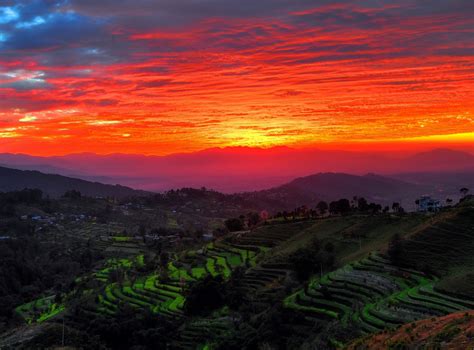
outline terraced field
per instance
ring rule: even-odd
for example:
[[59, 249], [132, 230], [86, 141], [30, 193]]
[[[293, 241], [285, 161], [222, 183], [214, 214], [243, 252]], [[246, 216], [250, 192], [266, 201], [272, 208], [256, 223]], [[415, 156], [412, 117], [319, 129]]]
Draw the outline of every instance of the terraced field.
[[[161, 315], [174, 318], [182, 316], [185, 299], [185, 292], [194, 281], [204, 278], [209, 275], [216, 277], [220, 275], [225, 279], [230, 277], [232, 270], [239, 266], [255, 266], [257, 256], [263, 251], [256, 247], [245, 249], [240, 246], [211, 243], [202, 249], [192, 253], [181, 259], [174, 256], [167, 266], [167, 278], [160, 277], [160, 273], [142, 276], [133, 282], [127, 279], [120, 283], [106, 284], [103, 292], [98, 298], [99, 304], [96, 311], [113, 315], [121, 305], [127, 304], [135, 308], [146, 308]], [[99, 281], [108, 282], [111, 271], [119, 267], [127, 269], [137, 264], [139, 260], [132, 261], [125, 259], [108, 260], [108, 266], [94, 274]]]
[[319, 322], [328, 323], [335, 319], [344, 325], [352, 325], [359, 329], [362, 334], [374, 333], [389, 328], [394, 328], [402, 324], [434, 316], [440, 316], [463, 310], [474, 309], [474, 299], [454, 297], [438, 291], [434, 288], [435, 278], [415, 270], [396, 267], [383, 257], [377, 254], [371, 254], [368, 258], [348, 265], [313, 281], [306, 290], [300, 290], [287, 298], [284, 303], [286, 307], [303, 313], [308, 324]]
[[95, 271], [93, 274], [96, 279], [102, 282], [106, 282], [109, 280], [111, 272], [119, 268], [128, 269], [132, 267], [132, 266], [141, 267], [144, 265], [144, 255], [139, 255], [132, 259], [123, 258], [121, 259], [111, 258], [106, 261], [104, 268]]
[[417, 266], [420, 268], [427, 266], [435, 271], [446, 274], [457, 271], [459, 269], [474, 269], [474, 230], [472, 217], [474, 219], [474, 207], [461, 207], [459, 210], [445, 213], [438, 221], [421, 230], [404, 241], [403, 247], [405, 251], [400, 261], [407, 266]]
[[[186, 292], [192, 283], [209, 275], [214, 276], [221, 276], [225, 279], [230, 277], [234, 269], [241, 266], [247, 268], [243, 282], [243, 287], [247, 295], [257, 294], [262, 291], [270, 294], [274, 285], [276, 289], [281, 288], [280, 283], [288, 274], [287, 265], [267, 265], [259, 263], [267, 251], [292, 236], [294, 232], [281, 232], [272, 237], [270, 229], [266, 228], [262, 232], [258, 231], [252, 236], [241, 237], [231, 242], [220, 241], [208, 244], [201, 249], [194, 251], [189, 251], [183, 256], [172, 256], [167, 266], [166, 277], [163, 277], [163, 271], [147, 275], [143, 275], [132, 281], [126, 277], [121, 283], [110, 283], [110, 273], [115, 269], [120, 268], [126, 270], [135, 267], [140, 259], [109, 259], [107, 265], [102, 269], [95, 272], [95, 278], [104, 283], [103, 292], [99, 295], [96, 309], [87, 312], [113, 315], [125, 304], [135, 308], [145, 308], [157, 314], [174, 319], [183, 317], [183, 310]], [[215, 317], [208, 319], [201, 319], [196, 323], [187, 324], [177, 342], [177, 348], [185, 348], [194, 349], [200, 344], [204, 347], [206, 343], [216, 337], [223, 337], [234, 324], [224, 317]], [[266, 296], [262, 294], [258, 298]]]
[[347, 348], [351, 350], [386, 349], [470, 349], [474, 348], [474, 311], [463, 312], [455, 313], [440, 317], [425, 319], [405, 325], [395, 330], [380, 333], [359, 339], [351, 343]]
[[62, 304], [58, 304], [54, 301], [55, 299], [55, 295], [47, 297], [38, 299], [25, 304], [19, 306], [14, 309], [20, 316], [24, 318], [27, 324], [31, 324], [35, 322], [41, 323], [54, 317], [61, 313], [65, 310], [65, 306]]
[[235, 327], [229, 319], [221, 317], [222, 318], [202, 319], [194, 320], [184, 325], [180, 331], [180, 338], [172, 344], [171, 348], [176, 349], [208, 349], [212, 348], [210, 345], [214, 339], [222, 339]]

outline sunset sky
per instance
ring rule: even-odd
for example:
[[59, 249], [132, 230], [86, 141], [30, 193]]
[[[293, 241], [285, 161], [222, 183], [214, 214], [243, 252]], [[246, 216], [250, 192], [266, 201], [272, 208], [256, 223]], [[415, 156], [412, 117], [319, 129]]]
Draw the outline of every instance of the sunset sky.
[[39, 155], [55, 155], [82, 152], [164, 154], [194, 151], [213, 147], [246, 146], [270, 147], [283, 145], [300, 148], [313, 147], [352, 149], [417, 148], [419, 144], [462, 145], [471, 149], [474, 144], [474, 0], [391, 1], [387, 0], [348, 1], [302, 0], [107, 0], [17, 1], [1, 0], [0, 5], [0, 152], [17, 152]]

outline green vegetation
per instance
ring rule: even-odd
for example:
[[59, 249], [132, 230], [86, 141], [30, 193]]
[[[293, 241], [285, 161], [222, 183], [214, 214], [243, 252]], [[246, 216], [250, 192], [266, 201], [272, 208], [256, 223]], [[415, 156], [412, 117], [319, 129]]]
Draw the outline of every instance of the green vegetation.
[[112, 238], [114, 242], [128, 242], [132, 241], [132, 237], [124, 236], [116, 236], [112, 237]]
[[48, 297], [40, 298], [28, 303], [19, 306], [14, 309], [20, 316], [24, 318], [27, 323], [30, 324], [34, 322], [41, 323], [52, 318], [56, 316], [65, 310], [65, 304], [59, 304], [55, 302], [55, 295]]
[[[23, 318], [27, 324], [46, 326], [61, 322], [63, 316], [73, 335], [75, 331], [96, 337], [92, 342], [103, 342], [110, 347], [130, 347], [136, 344], [149, 348], [158, 344], [164, 348], [270, 348], [278, 346], [291, 349], [341, 347], [360, 337], [394, 330], [401, 325], [474, 309], [472, 263], [473, 212], [471, 206], [464, 204], [433, 216], [400, 213], [390, 214], [370, 209], [346, 212], [347, 202], [341, 201], [326, 208], [341, 215], [326, 218], [316, 217], [303, 207], [295, 211], [294, 220], [288, 215], [263, 222], [253, 213], [239, 216], [239, 231], [226, 233], [221, 220], [221, 232], [210, 244], [167, 229], [152, 231], [144, 224], [125, 229], [117, 223], [103, 224], [98, 222], [74, 223], [64, 236], [75, 249], [57, 245], [60, 240], [53, 236], [49, 241], [26, 240], [22, 249], [20, 243], [10, 242], [5, 254], [25, 280], [35, 281], [35, 267], [33, 263], [23, 270], [18, 254], [34, 262], [34, 252], [41, 251], [43, 245], [56, 247], [51, 257], [38, 259], [42, 268], [55, 259], [61, 262], [50, 268], [51, 278], [43, 274], [44, 287], [37, 282], [22, 289], [9, 281], [0, 280], [11, 295], [21, 290], [22, 298], [14, 299], [15, 313]], [[461, 336], [457, 324], [438, 332], [437, 341], [453, 341]], [[178, 212], [166, 211], [166, 220], [173, 216], [179, 225], [182, 219]], [[63, 198], [74, 205], [87, 197]], [[404, 326], [406, 335], [415, 336], [413, 328]], [[396, 340], [392, 344], [409, 344], [405, 338]], [[113, 237], [109, 232], [124, 232]], [[134, 239], [136, 231], [142, 238]], [[9, 302], [5, 297], [2, 306]]]
[[[449, 294], [465, 296], [474, 296], [474, 273], [472, 269], [469, 271], [461, 271], [455, 274], [447, 276], [443, 278], [436, 284], [435, 289]], [[472, 307], [474, 310], [474, 300]]]
[[[331, 319], [339, 320], [342, 326], [351, 326], [366, 334], [390, 328], [395, 328], [400, 325], [431, 316], [438, 316], [469, 309], [474, 306], [473, 302], [469, 297], [457, 298], [433, 290], [436, 279], [416, 270], [407, 270], [393, 265], [388, 259], [376, 254], [372, 254], [368, 258], [345, 266], [318, 279], [314, 279], [305, 290], [301, 290], [286, 298], [284, 303], [285, 307], [302, 313], [321, 322], [327, 322]], [[345, 342], [343, 336], [335, 341]]]
[[474, 207], [468, 206], [462, 206], [455, 210], [442, 213], [429, 224], [422, 227], [414, 233], [399, 243], [403, 252], [401, 253], [398, 263], [404, 266], [416, 267], [416, 268], [438, 274], [456, 274], [463, 271], [474, 271], [474, 241], [472, 238], [472, 219], [474, 216]]
[[107, 259], [106, 267], [96, 272], [95, 277], [100, 280], [107, 283], [118, 270], [126, 273], [115, 277], [115, 283], [106, 284], [103, 294], [99, 295], [96, 312], [104, 314], [115, 314], [122, 305], [126, 304], [133, 308], [142, 308], [165, 317], [177, 318], [182, 316], [184, 306], [186, 302], [186, 295], [191, 286], [209, 276], [214, 277], [220, 277], [225, 280], [230, 278], [232, 270], [245, 264], [255, 267], [257, 256], [261, 250], [253, 246], [247, 250], [241, 245], [237, 246], [221, 243], [217, 245], [209, 244], [202, 250], [189, 252], [180, 258], [176, 256], [172, 257], [172, 261], [168, 261], [164, 270], [160, 268], [161, 272], [143, 276], [132, 282], [126, 272], [144, 266], [144, 256], [140, 255], [133, 259]]

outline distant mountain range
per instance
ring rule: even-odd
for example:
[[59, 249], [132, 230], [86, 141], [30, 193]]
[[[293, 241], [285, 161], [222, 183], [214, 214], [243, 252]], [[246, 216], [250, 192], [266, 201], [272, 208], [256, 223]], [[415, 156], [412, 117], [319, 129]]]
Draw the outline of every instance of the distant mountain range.
[[77, 179], [58, 175], [46, 174], [36, 171], [27, 171], [0, 167], [0, 191], [5, 192], [30, 188], [40, 189], [46, 194], [52, 197], [59, 197], [69, 190], [78, 190], [83, 194], [89, 196], [94, 196], [122, 198], [131, 196], [146, 195], [146, 191], [136, 190], [119, 185], [111, 185]]
[[[355, 196], [364, 197], [369, 201], [385, 205], [390, 205], [394, 202], [399, 202], [408, 211], [415, 209], [414, 201], [422, 195], [430, 195], [443, 201], [447, 198], [451, 198], [455, 200], [459, 199], [459, 188], [463, 187], [474, 188], [474, 173], [431, 173], [405, 173], [390, 177], [373, 174], [359, 175], [353, 175], [342, 173], [320, 173], [295, 179], [285, 184], [264, 190], [223, 195], [223, 200], [233, 202], [244, 208], [253, 209], [266, 209], [273, 212], [279, 210], [290, 210], [302, 205], [308, 205], [313, 207], [321, 200], [329, 201], [345, 198], [351, 199]], [[26, 188], [40, 188], [44, 193], [54, 197], [59, 197], [69, 190], [75, 189], [88, 196], [94, 196], [122, 198], [132, 196], [145, 196], [151, 193], [119, 185], [104, 184], [58, 175], [46, 174], [36, 171], [20, 170], [0, 167], [0, 191], [20, 190]]]
[[[184, 187], [205, 187], [228, 193], [261, 190], [280, 186], [294, 179], [310, 174], [332, 172], [362, 175], [370, 172], [397, 178], [394, 174], [445, 172], [467, 173], [474, 172], [474, 155], [468, 152], [445, 149], [437, 149], [410, 155], [404, 155], [397, 153], [381, 153], [316, 150], [304, 150], [281, 147], [266, 149], [235, 147], [236, 148], [210, 149], [193, 153], [161, 156], [128, 155], [124, 154], [99, 155], [88, 153], [49, 157], [40, 157], [18, 154], [0, 154], [0, 165], [25, 170], [34, 170], [111, 184], [118, 184], [151, 191], [160, 191]], [[407, 178], [399, 179], [410, 182]]]

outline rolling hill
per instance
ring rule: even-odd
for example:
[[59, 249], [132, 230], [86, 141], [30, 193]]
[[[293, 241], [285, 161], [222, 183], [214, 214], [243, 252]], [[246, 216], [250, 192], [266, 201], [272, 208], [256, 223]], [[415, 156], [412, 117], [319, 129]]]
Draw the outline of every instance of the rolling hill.
[[108, 185], [96, 182], [91, 182], [79, 179], [67, 177], [59, 175], [46, 174], [36, 171], [19, 170], [10, 168], [0, 167], [0, 191], [4, 192], [24, 189], [25, 188], [36, 188], [41, 190], [46, 194], [52, 197], [58, 197], [63, 195], [66, 191], [73, 190], [78, 190], [84, 195], [90, 196], [113, 197], [120, 198], [147, 194], [147, 192], [133, 189], [119, 185]]
[[[355, 196], [362, 196], [371, 201], [389, 206], [394, 202], [400, 202], [408, 210], [414, 210], [414, 200], [421, 195], [433, 193], [436, 185], [409, 182], [373, 174], [369, 174], [361, 176], [341, 173], [320, 173], [296, 179], [286, 184], [266, 190], [233, 194], [221, 194], [219, 201], [234, 202], [249, 210], [267, 210], [273, 212], [284, 210], [290, 210], [303, 205], [315, 207], [319, 200], [331, 201], [343, 198], [351, 199]], [[0, 191], [8, 191], [26, 188], [39, 188], [45, 193], [53, 197], [58, 197], [68, 190], [75, 189], [88, 196], [111, 196], [116, 197], [141, 196], [152, 193], [119, 185], [114, 185], [59, 175], [47, 174], [37, 171], [22, 170], [0, 167]], [[213, 200], [209, 199], [209, 203], [203, 203], [204, 206], [211, 205]]]
[[257, 202], [261, 203], [265, 203], [270, 207], [275, 207], [279, 206], [286, 209], [292, 209], [298, 206], [307, 205], [314, 207], [319, 200], [331, 201], [343, 198], [351, 199], [355, 196], [361, 196], [366, 198], [367, 200], [386, 205], [390, 205], [394, 202], [400, 202], [408, 210], [414, 210], [414, 200], [422, 195], [431, 193], [435, 190], [433, 186], [422, 184], [417, 184], [388, 177], [373, 174], [369, 174], [361, 176], [341, 173], [321, 173], [299, 178], [298, 178], [286, 184], [270, 189], [242, 195], [251, 198]]

